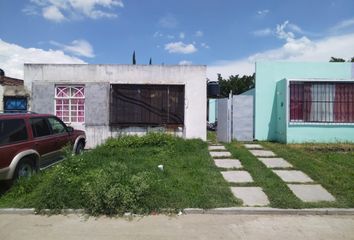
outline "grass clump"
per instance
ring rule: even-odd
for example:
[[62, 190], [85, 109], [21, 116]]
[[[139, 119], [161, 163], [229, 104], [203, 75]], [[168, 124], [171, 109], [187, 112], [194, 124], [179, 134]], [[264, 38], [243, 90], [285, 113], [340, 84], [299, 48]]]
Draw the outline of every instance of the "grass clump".
[[294, 170], [300, 170], [313, 179], [315, 184], [320, 184], [334, 196], [336, 200], [332, 202], [303, 202], [295, 196], [287, 186], [272, 170], [268, 168], [245, 148], [242, 143], [235, 142], [226, 145], [234, 157], [239, 159], [244, 167], [252, 176], [254, 180], [253, 185], [261, 187], [269, 198], [271, 207], [280, 208], [315, 208], [324, 207], [329, 208], [333, 207], [340, 208], [354, 208], [354, 153], [349, 149], [353, 149], [353, 144], [316, 144], [312, 143], [300, 144], [287, 144], [268, 142], [259, 142], [264, 148], [274, 151], [278, 157], [283, 158], [292, 165]]
[[[0, 207], [21, 207], [41, 209], [51, 209], [54, 213], [66, 208], [83, 209], [93, 215], [105, 214], [110, 215], [121, 214], [128, 212], [142, 214], [161, 211], [163, 209], [172, 209], [176, 211], [183, 208], [192, 207], [207, 208], [233, 206], [238, 204], [232, 195], [221, 175], [213, 164], [208, 152], [206, 143], [200, 140], [187, 140], [159, 133], [153, 133], [142, 137], [132, 136], [126, 136], [108, 140], [106, 143], [90, 151], [78, 156], [68, 155], [65, 161], [47, 170], [36, 175], [29, 180], [21, 179], [4, 195], [0, 199]], [[162, 171], [156, 166], [163, 165], [165, 169]]]

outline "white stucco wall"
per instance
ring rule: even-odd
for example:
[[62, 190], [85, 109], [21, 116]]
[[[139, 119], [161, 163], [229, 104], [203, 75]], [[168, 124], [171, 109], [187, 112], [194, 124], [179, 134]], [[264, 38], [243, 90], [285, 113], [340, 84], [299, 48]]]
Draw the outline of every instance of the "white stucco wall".
[[[116, 83], [123, 84], [185, 84], [185, 107], [183, 137], [188, 138], [198, 138], [206, 140], [206, 105], [207, 101], [206, 90], [206, 66], [194, 65], [189, 66], [171, 65], [99, 65], [77, 64], [25, 64], [24, 71], [24, 82], [28, 89], [32, 89], [32, 83], [44, 83], [67, 84], [108, 83], [112, 84]], [[54, 98], [53, 101], [47, 104], [54, 104]]]

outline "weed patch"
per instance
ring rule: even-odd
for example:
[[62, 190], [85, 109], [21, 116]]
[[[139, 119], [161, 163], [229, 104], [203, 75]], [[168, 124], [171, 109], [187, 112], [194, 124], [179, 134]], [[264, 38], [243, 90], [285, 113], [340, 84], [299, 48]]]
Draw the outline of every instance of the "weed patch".
[[[194, 207], [202, 208], [227, 207], [239, 204], [233, 197], [228, 187], [209, 156], [206, 143], [200, 140], [186, 140], [169, 135], [154, 133], [142, 137], [132, 136], [120, 137], [116, 139], [110, 139], [104, 144], [90, 151], [78, 156], [72, 156], [68, 154], [66, 160], [51, 168], [34, 176], [30, 179], [21, 179], [5, 194], [0, 199], [0, 207], [12, 207], [44, 209], [49, 209], [53, 212], [59, 212], [65, 208], [84, 209], [88, 213], [94, 215], [104, 214], [111, 215], [121, 214], [128, 212], [142, 214], [161, 211], [163, 209], [173, 209], [177, 211], [183, 208]], [[163, 170], [158, 169], [157, 165], [163, 165]]]

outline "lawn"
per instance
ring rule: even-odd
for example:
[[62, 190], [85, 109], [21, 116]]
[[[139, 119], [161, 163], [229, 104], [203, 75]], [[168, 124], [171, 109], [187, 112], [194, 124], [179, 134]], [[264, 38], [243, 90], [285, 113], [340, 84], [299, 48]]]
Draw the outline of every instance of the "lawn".
[[273, 151], [280, 157], [285, 159], [294, 166], [294, 168], [302, 171], [312, 178], [315, 182], [320, 184], [325, 188], [336, 198], [336, 202], [304, 203], [295, 197], [283, 181], [255, 157], [238, 142], [233, 142], [226, 145], [232, 154], [241, 161], [245, 169], [250, 172], [255, 181], [252, 185], [261, 186], [269, 198], [271, 207], [288, 208], [332, 207], [347, 208], [354, 208], [354, 144], [285, 144], [266, 142], [259, 142], [263, 147]]
[[[47, 170], [36, 175], [28, 180], [22, 179], [0, 198], [0, 207], [11, 207], [59, 210], [65, 208], [85, 209], [89, 213], [94, 215], [101, 214], [122, 214], [126, 212], [141, 213], [159, 212], [165, 209], [177, 210], [190, 207], [203, 208], [226, 207], [235, 206], [240, 204], [232, 195], [227, 184], [223, 179], [208, 153], [207, 144], [200, 140], [186, 140], [162, 134], [149, 134], [143, 137], [129, 136], [110, 140], [93, 150], [78, 156], [67, 155], [67, 159], [61, 163]], [[163, 170], [158, 169], [158, 165], [163, 165]]]

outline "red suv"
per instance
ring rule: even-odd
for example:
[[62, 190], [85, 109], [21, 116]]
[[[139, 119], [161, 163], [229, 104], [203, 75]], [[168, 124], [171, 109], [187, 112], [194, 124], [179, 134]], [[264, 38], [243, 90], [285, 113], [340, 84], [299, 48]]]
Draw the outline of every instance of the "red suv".
[[60, 119], [52, 115], [44, 114], [22, 113], [16, 114], [0, 114], [0, 180], [9, 180], [24, 176], [25, 177], [31, 176], [35, 171], [48, 166], [64, 158], [61, 150], [68, 143], [72, 145], [74, 153], [79, 153], [84, 149], [86, 141], [85, 131], [75, 130], [71, 127], [66, 126]]

